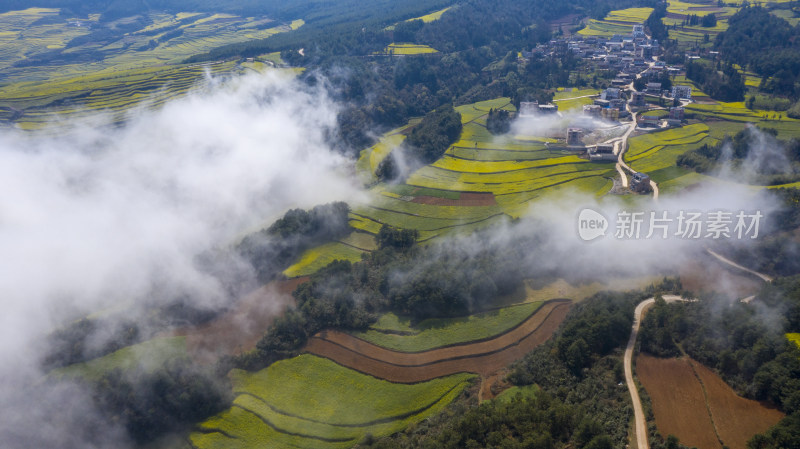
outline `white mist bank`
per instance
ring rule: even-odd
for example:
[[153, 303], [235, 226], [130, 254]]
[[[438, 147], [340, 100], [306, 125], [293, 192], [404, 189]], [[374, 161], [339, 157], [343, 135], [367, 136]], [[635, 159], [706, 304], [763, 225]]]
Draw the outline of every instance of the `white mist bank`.
[[308, 207], [336, 200], [351, 200], [360, 196], [360, 187], [354, 184], [349, 161], [331, 151], [324, 138], [336, 125], [337, 107], [322, 87], [310, 88], [276, 73], [209, 83], [209, 87], [154, 111], [137, 111], [123, 128], [105, 127], [102, 115], [57, 137], [5, 130], [0, 133], [0, 299], [0, 380], [0, 447], [18, 447], [41, 428], [37, 441], [58, 443], [69, 430], [69, 419], [43, 424], [62, 403], [72, 404], [91, 422], [89, 398], [78, 389], [63, 389], [39, 399], [45, 403], [27, 403], [14, 392], [42, 374], [37, 370], [44, 336], [67, 320], [166, 290], [190, 298], [197, 305], [215, 307], [230, 300], [218, 280], [196, 268], [195, 257], [207, 250], [229, 246], [243, 231], [258, 229], [293, 207]]

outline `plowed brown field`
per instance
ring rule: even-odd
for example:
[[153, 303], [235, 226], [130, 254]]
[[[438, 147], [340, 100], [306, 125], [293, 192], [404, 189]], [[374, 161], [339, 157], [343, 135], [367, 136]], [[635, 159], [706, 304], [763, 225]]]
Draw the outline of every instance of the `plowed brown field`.
[[732, 449], [746, 449], [746, 443], [755, 434], [764, 432], [782, 419], [784, 415], [779, 410], [749, 399], [742, 398], [715, 373], [703, 365], [693, 361], [693, 366], [705, 388], [708, 398], [708, 404], [718, 432], [725, 445]]
[[639, 355], [636, 360], [636, 372], [642, 384], [650, 396], [658, 430], [663, 436], [674, 435], [686, 446], [707, 449], [721, 449], [722, 446], [717, 438], [712, 422], [705, 403], [705, 398], [702, 386], [697, 379], [687, 359], [663, 359], [645, 355]]
[[779, 411], [766, 407], [760, 403], [739, 397], [721, 378], [708, 368], [688, 358], [661, 359], [647, 355], [638, 355], [636, 363], [637, 375], [651, 399], [657, 427], [662, 436], [675, 435], [686, 446], [707, 449], [721, 449], [723, 443], [732, 449], [745, 449], [747, 440], [757, 433], [763, 432], [783, 417]]
[[518, 326], [499, 336], [484, 341], [462, 344], [416, 353], [406, 353], [386, 349], [344, 333], [336, 331], [323, 331], [311, 338], [304, 351], [328, 358], [342, 365], [379, 378], [400, 383], [416, 383], [459, 372], [473, 372], [486, 377], [525, 355], [535, 347], [549, 339], [564, 319], [572, 302], [565, 300], [555, 300], [545, 304], [533, 315]]

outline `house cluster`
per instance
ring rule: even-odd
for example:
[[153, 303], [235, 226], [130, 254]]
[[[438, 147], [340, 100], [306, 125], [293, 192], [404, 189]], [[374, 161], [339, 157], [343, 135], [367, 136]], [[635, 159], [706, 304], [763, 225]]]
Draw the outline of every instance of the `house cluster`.
[[[643, 24], [633, 25], [632, 32], [628, 35], [614, 35], [609, 38], [590, 36], [573, 35], [565, 38], [555, 39], [544, 44], [540, 44], [530, 52], [522, 51], [522, 57], [528, 61], [536, 57], [559, 55], [570, 52], [580, 58], [594, 62], [598, 69], [616, 70], [622, 75], [639, 73], [646, 69], [650, 60], [661, 54], [661, 48], [657, 40], [649, 38], [645, 33]], [[616, 81], [626, 84], [632, 82], [632, 75], [629, 75], [627, 82], [623, 77]]]

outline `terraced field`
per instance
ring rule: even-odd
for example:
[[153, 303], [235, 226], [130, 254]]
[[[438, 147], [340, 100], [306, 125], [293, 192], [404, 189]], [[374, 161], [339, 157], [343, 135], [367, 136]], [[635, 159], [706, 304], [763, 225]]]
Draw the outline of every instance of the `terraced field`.
[[[704, 47], [710, 47], [716, 35], [728, 28], [727, 19], [737, 12], [738, 8], [734, 6], [720, 6], [710, 3], [698, 3], [669, 0], [666, 17], [661, 21], [668, 26], [669, 38], [677, 40], [679, 45], [685, 47], [693, 47], [697, 45]], [[690, 15], [704, 16], [712, 13], [717, 17], [717, 25], [713, 27], [707, 27], [683, 25], [683, 21]], [[709, 34], [709, 42], [705, 40], [705, 34]], [[672, 26], [678, 27], [674, 30]]]
[[309, 275], [335, 260], [347, 260], [354, 262], [361, 260], [361, 255], [365, 253], [373, 250], [377, 247], [374, 237], [370, 234], [359, 232], [353, 232], [346, 238], [310, 249], [304, 252], [296, 263], [284, 270], [283, 274], [291, 278]]
[[521, 304], [460, 318], [434, 319], [427, 319], [413, 325], [408, 318], [402, 318], [390, 313], [385, 315], [365, 332], [353, 333], [355, 337], [385, 348], [405, 352], [419, 352], [450, 345], [493, 337], [519, 324], [529, 317], [541, 307], [541, 302]]
[[751, 110], [746, 108], [743, 102], [734, 102], [730, 103], [716, 102], [716, 104], [699, 104], [695, 103], [689, 104], [686, 108], [687, 113], [693, 113], [697, 119], [705, 121], [716, 119], [738, 124], [742, 127], [749, 123], [763, 127], [777, 129], [779, 137], [784, 139], [800, 137], [800, 120], [787, 117], [784, 113], [769, 111]]
[[[58, 9], [31, 8], [23, 11], [13, 11], [0, 15], [0, 41], [4, 44], [0, 53], [0, 73], [9, 83], [34, 80], [39, 81], [78, 77], [92, 73], [112, 72], [176, 64], [193, 55], [227, 44], [265, 38], [278, 33], [298, 28], [305, 23], [300, 19], [289, 23], [278, 23], [266, 17], [241, 17], [227, 14], [187, 13], [170, 14], [152, 13], [145, 17], [124, 18], [108, 26], [123, 24], [131, 27], [141, 22], [142, 28], [128, 32], [111, 40], [99, 42], [69, 42], [76, 37], [88, 35], [91, 28], [100, 26], [95, 15], [91, 20], [57, 19]], [[53, 58], [54, 52], [62, 54]], [[50, 20], [37, 22], [44, 18]], [[91, 58], [84, 56], [91, 53]]]
[[544, 304], [537, 312], [515, 327], [493, 338], [443, 347], [421, 352], [400, 352], [378, 346], [348, 334], [333, 330], [323, 331], [311, 338], [305, 351], [328, 358], [340, 364], [382, 379], [402, 383], [416, 383], [460, 372], [472, 372], [487, 377], [518, 359], [549, 338], [565, 318], [571, 304], [569, 300], [553, 300]]
[[628, 8], [628, 9], [612, 11], [602, 20], [590, 19], [585, 27], [577, 33], [586, 36], [593, 36], [610, 37], [615, 34], [628, 35], [632, 32], [632, 25], [642, 23], [649, 17], [654, 8]]
[[0, 121], [0, 125], [14, 123], [22, 129], [39, 129], [58, 115], [58, 119], [83, 117], [101, 111], [112, 113], [111, 122], [123, 121], [125, 111], [137, 106], [157, 107], [187, 92], [206, 76], [267, 69], [275, 61], [255, 62], [240, 65], [230, 62], [195, 65], [180, 64], [185, 58], [225, 44], [261, 38], [300, 27], [303, 21], [281, 24], [264, 17], [241, 17], [224, 14], [181, 13], [173, 14], [154, 13], [147, 17], [136, 17], [118, 21], [127, 25], [139, 23], [150, 24], [105, 42], [81, 42], [72, 40], [87, 35], [92, 27], [99, 27], [97, 15], [81, 20], [60, 18], [58, 9], [29, 8], [23, 11], [12, 11], [0, 15]]
[[440, 411], [465, 389], [475, 376], [467, 373], [449, 375], [425, 382], [410, 384], [393, 383], [353, 371], [325, 358], [305, 353], [292, 359], [280, 361], [258, 372], [232, 371], [231, 377], [236, 398], [232, 408], [200, 424], [198, 430], [189, 437], [194, 448], [210, 448], [266, 447], [275, 448], [349, 448], [369, 434], [379, 437], [393, 433]]

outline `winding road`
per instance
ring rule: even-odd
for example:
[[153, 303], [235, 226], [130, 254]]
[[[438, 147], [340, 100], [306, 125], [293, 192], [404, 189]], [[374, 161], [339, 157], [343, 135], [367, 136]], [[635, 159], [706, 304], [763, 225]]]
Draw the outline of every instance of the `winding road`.
[[[647, 425], [638, 391], [633, 379], [632, 366], [632, 357], [640, 326], [642, 315], [645, 309], [655, 303], [655, 297], [651, 297], [638, 304], [634, 313], [634, 320], [630, 337], [624, 355], [624, 371], [626, 383], [631, 396], [634, 410], [635, 426], [636, 438], [638, 449], [649, 449]], [[668, 302], [685, 301], [689, 301], [680, 296], [672, 295], [663, 295], [664, 300]]]
[[[653, 297], [645, 300], [638, 304], [634, 313], [634, 320], [630, 337], [624, 355], [624, 371], [627, 387], [630, 393], [634, 409], [635, 427], [637, 445], [638, 449], [649, 449], [647, 425], [638, 391], [633, 379], [632, 366], [632, 361], [635, 345], [640, 327], [642, 315], [647, 308], [655, 303], [655, 298]], [[707, 252], [721, 262], [727, 265], [754, 275], [767, 282], [771, 282], [773, 278], [765, 274], [754, 271], [736, 263], [720, 255], [712, 250], [706, 249]], [[663, 297], [666, 302], [693, 301], [676, 295], [664, 295]], [[754, 298], [750, 297], [742, 301], [748, 302]]]

